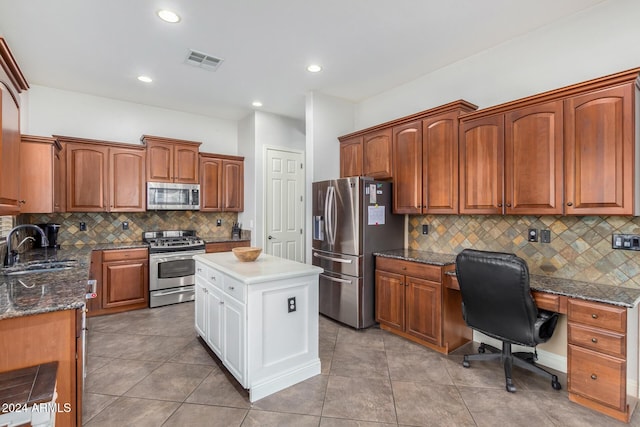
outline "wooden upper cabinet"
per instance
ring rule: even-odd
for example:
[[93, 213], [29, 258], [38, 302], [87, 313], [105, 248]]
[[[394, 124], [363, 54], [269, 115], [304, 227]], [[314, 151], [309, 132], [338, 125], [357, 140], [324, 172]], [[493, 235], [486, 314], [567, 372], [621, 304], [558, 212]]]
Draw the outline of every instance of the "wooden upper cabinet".
[[147, 148], [146, 165], [147, 174], [146, 177], [147, 181], [158, 182], [170, 182], [194, 184], [199, 184], [199, 147], [201, 143], [147, 135], [143, 135], [141, 139]]
[[60, 201], [59, 180], [61, 161], [61, 153], [62, 145], [53, 138], [26, 135], [22, 135], [20, 149], [20, 198], [21, 204], [20, 213], [52, 213], [61, 211]]
[[388, 128], [372, 132], [363, 135], [363, 175], [377, 179], [387, 179], [392, 177], [392, 129]]
[[363, 176], [363, 168], [362, 164], [363, 160], [363, 140], [362, 136], [355, 136], [357, 137], [348, 138], [340, 141], [340, 178], [358, 176]]
[[110, 190], [109, 195], [109, 210], [112, 212], [141, 212], [146, 211], [145, 182], [145, 151], [137, 149], [115, 148], [111, 148], [109, 152], [110, 165], [109, 168], [109, 186]]
[[201, 211], [226, 211], [241, 212], [244, 208], [244, 158], [235, 156], [225, 156], [206, 153], [200, 153]]
[[423, 137], [422, 124], [420, 120], [393, 127], [393, 168], [395, 172], [393, 178], [393, 209], [394, 213], [402, 214], [421, 213], [423, 208], [422, 187], [423, 160], [422, 151], [422, 141]]
[[104, 212], [108, 210], [107, 196], [108, 192], [107, 184], [108, 180], [107, 172], [108, 164], [108, 147], [95, 144], [67, 143], [66, 147], [67, 155], [66, 161], [67, 167], [67, 190], [66, 195], [68, 212]]
[[565, 210], [566, 214], [589, 215], [634, 215], [634, 196], [638, 197], [634, 188], [634, 165], [636, 153], [636, 138], [634, 126], [634, 83], [598, 90], [569, 98], [564, 101], [565, 115]]
[[503, 214], [504, 140], [504, 114], [482, 117], [462, 122], [460, 129], [459, 161], [460, 185], [460, 213], [475, 214]]
[[0, 37], [0, 123], [1, 127], [0, 144], [0, 215], [17, 215], [20, 211], [20, 111], [20, 105], [19, 94], [29, 87], [3, 38]]
[[562, 100], [521, 108], [505, 114], [505, 213], [510, 214], [563, 214], [563, 184], [563, 107]]
[[459, 111], [455, 111], [426, 118], [422, 122], [422, 189], [423, 213], [444, 214], [458, 213], [458, 121]]

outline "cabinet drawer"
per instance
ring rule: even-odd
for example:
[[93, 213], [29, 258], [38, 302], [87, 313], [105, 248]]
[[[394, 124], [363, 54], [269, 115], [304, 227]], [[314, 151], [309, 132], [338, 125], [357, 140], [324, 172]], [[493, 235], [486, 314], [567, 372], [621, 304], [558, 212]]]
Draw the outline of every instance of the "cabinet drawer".
[[205, 271], [206, 271], [206, 280], [221, 290], [224, 289], [224, 275], [220, 272], [216, 270], [213, 268], [209, 268], [207, 267]]
[[620, 334], [615, 333], [576, 324], [568, 323], [568, 340], [569, 344], [573, 344], [624, 359], [626, 358], [626, 345], [625, 336]]
[[195, 268], [196, 272], [196, 276], [208, 280], [209, 274], [208, 267], [207, 267], [203, 264], [199, 262], [196, 262], [196, 266]]
[[103, 251], [103, 262], [120, 261], [134, 259], [146, 259], [148, 256], [148, 250], [145, 248], [141, 248], [137, 249], [108, 250]]
[[560, 296], [536, 291], [535, 290], [532, 294], [535, 301], [536, 305], [539, 309], [547, 310], [555, 312], [560, 312]]
[[389, 258], [381, 257], [376, 257], [376, 269], [410, 276], [441, 283], [442, 268], [438, 266]]
[[625, 410], [626, 402], [626, 363], [622, 360], [572, 345], [568, 346], [569, 354], [568, 391], [596, 401], [621, 411]]
[[245, 285], [242, 283], [230, 277], [226, 277], [224, 281], [224, 289], [226, 293], [230, 296], [243, 303], [245, 302]]
[[621, 307], [573, 299], [569, 299], [568, 304], [568, 321], [574, 323], [578, 323], [622, 333], [626, 333], [626, 309]]

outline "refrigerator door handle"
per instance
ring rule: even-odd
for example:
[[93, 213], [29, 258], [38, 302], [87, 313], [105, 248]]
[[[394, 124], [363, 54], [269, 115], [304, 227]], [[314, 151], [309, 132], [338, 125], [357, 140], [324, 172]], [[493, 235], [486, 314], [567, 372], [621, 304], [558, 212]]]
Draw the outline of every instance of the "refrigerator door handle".
[[351, 264], [352, 262], [352, 260], [348, 259], [343, 259], [330, 257], [321, 255], [316, 252], [314, 252], [313, 255], [314, 257], [323, 259], [335, 262]]
[[331, 246], [335, 245], [335, 229], [337, 220], [336, 216], [337, 214], [335, 208], [335, 187], [329, 186], [327, 189], [325, 208], [326, 209], [325, 213], [327, 228], [328, 239]]
[[341, 283], [348, 284], [352, 284], [352, 280], [340, 279], [332, 277], [322, 274], [320, 274], [320, 276], [331, 281]]

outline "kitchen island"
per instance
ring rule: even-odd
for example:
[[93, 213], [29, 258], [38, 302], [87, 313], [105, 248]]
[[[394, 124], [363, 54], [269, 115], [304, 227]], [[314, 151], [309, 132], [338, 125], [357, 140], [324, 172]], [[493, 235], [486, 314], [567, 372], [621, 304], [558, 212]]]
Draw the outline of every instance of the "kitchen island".
[[241, 262], [230, 252], [195, 255], [196, 265], [195, 329], [197, 333], [219, 358], [224, 365], [243, 387], [249, 390], [249, 400], [253, 402], [316, 375], [320, 374], [320, 362], [318, 352], [318, 278], [322, 268], [263, 254], [255, 262]]

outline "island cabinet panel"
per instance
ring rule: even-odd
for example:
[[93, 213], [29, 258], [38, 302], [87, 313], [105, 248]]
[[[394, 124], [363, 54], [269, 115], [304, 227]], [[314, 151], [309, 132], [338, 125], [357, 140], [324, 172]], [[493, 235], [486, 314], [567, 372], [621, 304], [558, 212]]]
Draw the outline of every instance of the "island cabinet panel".
[[376, 319], [380, 324], [381, 328], [445, 354], [466, 343], [472, 339], [472, 332], [465, 324], [462, 316], [460, 299], [458, 290], [446, 288], [443, 283], [444, 272], [453, 266], [440, 266], [377, 256], [375, 280]]
[[357, 136], [340, 140], [340, 178], [358, 176], [363, 176], [363, 136]]
[[212, 350], [241, 386], [249, 390], [250, 402], [255, 401], [320, 373], [320, 363], [318, 355], [318, 280], [319, 268], [263, 254], [253, 263], [239, 262], [231, 252], [196, 255], [196, 297], [195, 306], [196, 332]]
[[393, 177], [392, 168], [392, 129], [388, 128], [372, 132], [363, 135], [363, 175], [377, 179], [387, 179]]
[[147, 151], [146, 160], [146, 181], [159, 182], [170, 182], [192, 184], [199, 184], [199, 147], [202, 143], [148, 135], [143, 135], [141, 139], [146, 146]]
[[526, 107], [509, 112], [505, 116], [505, 214], [563, 214], [563, 129], [562, 100]]
[[566, 99], [564, 104], [566, 125], [565, 136], [565, 182], [566, 190], [565, 201], [567, 214], [612, 215], [634, 215], [634, 179], [636, 148], [636, 138], [634, 126], [634, 83], [629, 83], [624, 85], [594, 91]]
[[504, 152], [504, 115], [495, 115], [462, 122], [459, 148], [460, 160], [460, 213], [467, 214], [503, 214]]

